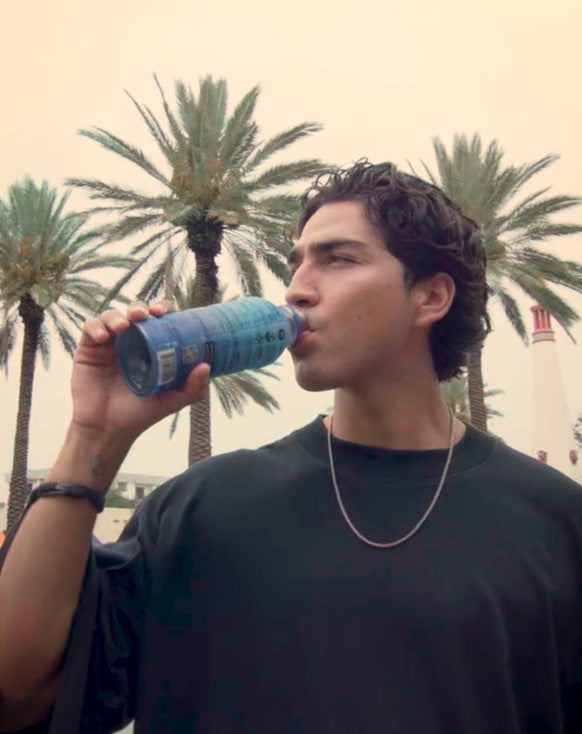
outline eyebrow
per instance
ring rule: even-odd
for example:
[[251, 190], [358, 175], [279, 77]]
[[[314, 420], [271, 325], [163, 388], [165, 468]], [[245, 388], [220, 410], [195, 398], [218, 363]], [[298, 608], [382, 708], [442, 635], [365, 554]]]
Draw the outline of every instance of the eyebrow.
[[[326, 254], [344, 246], [368, 247], [366, 243], [356, 239], [348, 238], [334, 238], [322, 241], [316, 243], [310, 247], [310, 251], [316, 255]], [[296, 265], [301, 258], [302, 249], [298, 246], [294, 246], [289, 253], [288, 258], [288, 262], [289, 266]]]

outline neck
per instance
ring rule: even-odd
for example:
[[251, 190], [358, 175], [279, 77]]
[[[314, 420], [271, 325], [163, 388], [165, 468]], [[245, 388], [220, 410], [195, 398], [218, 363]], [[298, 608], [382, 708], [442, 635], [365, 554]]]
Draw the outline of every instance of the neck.
[[[334, 406], [333, 433], [335, 437], [352, 442], [375, 447], [402, 450], [424, 450], [448, 448], [450, 439], [450, 412], [443, 398], [440, 387], [435, 378], [431, 377], [421, 382], [362, 387], [358, 389], [342, 388], [336, 390]], [[453, 431], [453, 442], [457, 443], [464, 435], [465, 425], [455, 419]], [[329, 419], [325, 420], [329, 428]]]

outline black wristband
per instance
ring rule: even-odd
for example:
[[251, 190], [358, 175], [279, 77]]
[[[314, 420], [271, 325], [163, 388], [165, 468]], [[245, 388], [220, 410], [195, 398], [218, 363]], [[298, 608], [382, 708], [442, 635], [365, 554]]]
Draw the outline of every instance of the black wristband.
[[64, 496], [79, 499], [87, 499], [93, 504], [98, 513], [103, 511], [105, 504], [105, 496], [91, 489], [78, 484], [66, 483], [46, 483], [40, 485], [31, 492], [28, 502], [29, 508], [38, 498], [45, 497]]

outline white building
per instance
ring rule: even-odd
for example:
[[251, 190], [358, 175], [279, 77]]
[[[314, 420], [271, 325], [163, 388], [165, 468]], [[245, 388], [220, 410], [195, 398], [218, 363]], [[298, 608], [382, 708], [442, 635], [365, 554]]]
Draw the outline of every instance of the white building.
[[574, 479], [579, 481], [578, 457], [564, 389], [561, 374], [555, 340], [555, 335], [551, 325], [550, 315], [540, 304], [531, 307], [534, 323], [532, 352], [533, 370], [533, 409], [532, 432], [532, 455]]
[[[119, 490], [123, 497], [138, 503], [158, 486], [167, 480], [167, 477], [126, 473], [118, 473], [114, 479], [110, 488]], [[102, 542], [109, 542], [117, 538], [123, 527], [131, 515], [133, 509], [112, 507], [107, 507], [98, 517], [95, 529], [95, 536]], [[10, 474], [5, 475], [6, 487], [0, 491], [0, 530], [4, 530], [6, 526], [7, 515], [8, 489]], [[43, 482], [47, 469], [41, 470], [29, 470], [27, 480], [28, 490], [31, 491]]]

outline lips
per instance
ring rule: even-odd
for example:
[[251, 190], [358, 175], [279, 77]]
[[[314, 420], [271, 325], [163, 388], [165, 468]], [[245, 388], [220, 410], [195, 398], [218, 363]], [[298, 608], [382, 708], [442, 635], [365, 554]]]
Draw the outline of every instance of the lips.
[[303, 325], [302, 331], [294, 343], [289, 347], [289, 351], [294, 355], [301, 348], [308, 344], [312, 339], [315, 333], [318, 329], [317, 319], [310, 313], [302, 311], [301, 314]]
[[294, 354], [301, 348], [309, 343], [313, 337], [315, 332], [311, 329], [304, 329], [294, 343], [289, 347], [289, 351]]

